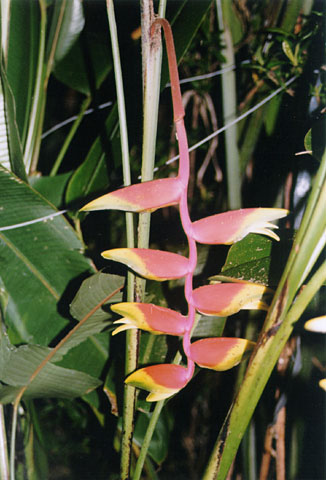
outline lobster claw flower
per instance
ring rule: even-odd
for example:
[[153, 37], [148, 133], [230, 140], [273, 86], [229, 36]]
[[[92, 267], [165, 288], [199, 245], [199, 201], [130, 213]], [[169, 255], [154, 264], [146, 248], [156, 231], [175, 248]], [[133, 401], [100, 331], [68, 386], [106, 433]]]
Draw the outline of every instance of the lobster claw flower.
[[287, 215], [288, 211], [284, 209], [262, 208], [248, 208], [221, 213], [201, 219], [193, 223], [192, 226], [194, 237], [197, 242], [205, 244], [232, 244], [240, 240], [250, 233], [256, 233], [266, 235], [276, 240], [280, 239], [273, 230], [278, 227], [269, 221], [280, 219]]
[[133, 185], [122, 188], [100, 197], [90, 202], [83, 207], [81, 211], [101, 210], [110, 209], [126, 211], [138, 213], [147, 211], [149, 212], [154, 211], [159, 208], [177, 204], [180, 198], [182, 186], [177, 176], [173, 178], [160, 179]]
[[156, 334], [166, 334], [180, 336], [184, 335], [186, 328], [186, 324], [187, 318], [175, 311], [167, 308], [146, 303], [128, 302], [113, 304], [111, 310], [125, 317], [114, 322], [114, 324], [122, 324], [111, 333], [114, 335], [120, 332], [128, 329], [137, 328]]
[[140, 248], [119, 248], [102, 252], [101, 254], [104, 258], [120, 262], [126, 265], [137, 273], [146, 278], [154, 280], [161, 281], [180, 278], [184, 276], [188, 273], [189, 266], [189, 262], [187, 258], [183, 256], [174, 253], [157, 250]]
[[150, 392], [146, 399], [148, 401], [160, 401], [173, 395], [183, 388], [189, 381], [187, 369], [179, 365], [171, 364], [161, 364], [147, 367], [138, 370], [129, 375], [124, 382], [135, 387], [141, 388]]
[[240, 283], [225, 283], [203, 286], [198, 288], [193, 291], [193, 303], [196, 309], [201, 313], [206, 315], [227, 316], [237, 313], [242, 309], [251, 309], [268, 310], [268, 306], [263, 299], [263, 296], [272, 292], [267, 286], [246, 282]]
[[232, 338], [220, 337], [218, 338], [207, 338], [199, 340], [191, 344], [190, 351], [191, 359], [201, 367], [221, 371], [227, 370], [232, 368], [240, 363], [246, 353], [254, 348], [255, 343], [245, 339], [239, 338]]
[[304, 327], [306, 330], [319, 333], [326, 333], [326, 314], [322, 316], [313, 318], [306, 322], [305, 321]]

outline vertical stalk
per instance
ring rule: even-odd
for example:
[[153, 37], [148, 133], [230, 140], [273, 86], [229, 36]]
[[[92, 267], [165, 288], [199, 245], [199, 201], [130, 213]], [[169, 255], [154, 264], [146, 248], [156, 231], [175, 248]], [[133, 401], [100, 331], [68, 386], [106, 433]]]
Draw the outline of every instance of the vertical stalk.
[[[226, 165], [227, 187], [228, 205], [229, 209], [237, 209], [241, 208], [241, 179], [239, 154], [237, 144], [237, 126], [234, 125], [225, 131]], [[223, 118], [223, 125], [226, 125], [236, 118], [237, 103], [236, 98], [236, 83], [234, 70], [229, 70], [222, 77], [222, 96]], [[225, 48], [221, 52], [227, 61], [221, 66], [224, 68], [234, 65], [234, 55], [232, 39], [230, 30], [223, 20], [222, 4], [223, 0], [216, 0], [218, 22], [218, 26], [221, 33], [221, 38]]]
[[[152, 180], [155, 160], [155, 156], [157, 129], [158, 110], [159, 104], [162, 52], [161, 38], [159, 33], [152, 40], [150, 34], [151, 25], [154, 19], [153, 0], [141, 0], [142, 50], [143, 74], [143, 133], [142, 156], [142, 164], [141, 175], [142, 181], [147, 181]], [[141, 213], [139, 217], [138, 236], [138, 247], [143, 248], [147, 248], [149, 243], [150, 221], [150, 213]], [[166, 7], [166, 0], [161, 0], [158, 9], [158, 16], [164, 19]], [[145, 281], [137, 282], [137, 295], [141, 299], [145, 286]]]
[[0, 404], [0, 478], [3, 480], [9, 480], [9, 464], [8, 457], [7, 442], [5, 424], [4, 410], [4, 406]]
[[[113, 0], [107, 0], [107, 10], [111, 40], [115, 77], [117, 96], [120, 131], [124, 182], [125, 187], [130, 185], [131, 181], [128, 138], [125, 103], [120, 58], [119, 47]], [[129, 479], [132, 445], [132, 439], [134, 423], [135, 401], [135, 388], [125, 384], [124, 389], [123, 421], [121, 449], [120, 479]], [[126, 339], [125, 370], [125, 374], [127, 375], [137, 368], [138, 339], [137, 331], [132, 331], [127, 332]], [[134, 248], [134, 235], [133, 214], [128, 212], [126, 215], [126, 221], [127, 243], [128, 248]], [[134, 275], [128, 272], [127, 295], [127, 301], [134, 301]]]

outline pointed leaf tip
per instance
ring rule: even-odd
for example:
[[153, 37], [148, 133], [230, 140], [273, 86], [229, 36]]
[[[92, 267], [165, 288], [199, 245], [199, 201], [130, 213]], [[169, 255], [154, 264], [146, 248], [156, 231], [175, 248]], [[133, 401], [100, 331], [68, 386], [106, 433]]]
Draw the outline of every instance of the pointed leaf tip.
[[268, 310], [268, 306], [263, 299], [264, 294], [272, 293], [267, 286], [246, 282], [243, 283], [232, 283], [216, 284], [199, 287], [193, 291], [193, 299], [195, 308], [201, 313], [207, 315], [228, 316], [236, 313], [243, 309], [253, 309]]
[[133, 328], [137, 328], [156, 334], [165, 334], [181, 336], [185, 333], [187, 318], [177, 312], [167, 308], [145, 303], [131, 302], [126, 302], [113, 305], [110, 309], [124, 317], [114, 322], [116, 324], [123, 324], [111, 333], [114, 335], [122, 331]]
[[245, 353], [252, 350], [255, 345], [255, 343], [245, 339], [239, 338], [230, 338], [221, 337], [217, 338], [208, 338], [199, 340], [190, 345], [191, 359], [200, 366], [218, 371], [224, 371], [232, 368], [240, 363], [243, 358]]
[[257, 233], [266, 235], [276, 240], [280, 239], [271, 229], [279, 228], [270, 221], [279, 219], [287, 215], [288, 211], [284, 209], [262, 208], [249, 208], [226, 212], [201, 219], [192, 224], [195, 240], [200, 243], [207, 244], [232, 244], [240, 240], [250, 233]]
[[189, 263], [187, 258], [174, 253], [157, 250], [137, 248], [119, 248], [105, 251], [101, 254], [104, 258], [120, 262], [126, 265], [137, 273], [146, 278], [154, 280], [161, 281], [180, 278], [184, 276], [188, 273]]
[[169, 364], [160, 364], [142, 368], [130, 374], [124, 382], [135, 387], [141, 388], [150, 392], [146, 399], [148, 401], [160, 401], [173, 395], [183, 388], [189, 382], [187, 369], [179, 365]]
[[83, 207], [80, 211], [88, 211], [109, 209], [126, 211], [138, 213], [147, 211], [150, 212], [157, 210], [156, 209], [173, 205], [178, 204], [182, 190], [182, 186], [178, 178], [172, 178], [160, 179], [128, 186], [102, 196], [90, 202]]

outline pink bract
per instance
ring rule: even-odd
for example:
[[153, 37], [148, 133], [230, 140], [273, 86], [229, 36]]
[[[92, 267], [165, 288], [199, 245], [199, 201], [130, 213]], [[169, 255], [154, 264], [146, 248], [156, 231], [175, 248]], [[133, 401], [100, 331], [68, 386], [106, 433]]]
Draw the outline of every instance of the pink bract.
[[178, 204], [181, 195], [182, 187], [178, 178], [172, 178], [160, 179], [133, 185], [125, 187], [102, 196], [85, 205], [81, 210], [84, 211], [110, 209], [134, 212], [138, 213], [146, 211], [150, 212], [160, 208]]

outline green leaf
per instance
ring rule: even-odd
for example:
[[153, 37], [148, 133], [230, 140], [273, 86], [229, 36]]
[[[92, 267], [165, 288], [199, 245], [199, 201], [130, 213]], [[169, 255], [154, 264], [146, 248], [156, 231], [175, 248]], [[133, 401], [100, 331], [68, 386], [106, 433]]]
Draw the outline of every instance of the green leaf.
[[34, 406], [33, 401], [25, 401], [26, 415], [21, 423], [21, 427], [24, 434], [24, 446], [28, 480], [38, 480], [41, 478], [48, 478], [49, 472], [46, 450], [46, 443], [43, 438], [39, 420], [37, 414], [36, 408]]
[[[55, 363], [62, 367], [77, 369], [94, 376], [99, 377], [102, 375], [104, 366], [109, 358], [111, 334], [107, 331], [100, 333], [109, 323], [112, 315], [108, 307], [110, 303], [122, 301], [122, 293], [120, 292], [115, 295], [104, 305], [93, 314], [73, 335], [59, 350], [60, 355], [68, 352], [62, 360]], [[78, 320], [82, 320], [92, 309], [111, 293], [123, 286], [125, 278], [115, 275], [106, 274], [99, 272], [85, 280], [82, 285], [72, 303], [70, 309], [71, 314]], [[85, 400], [92, 405], [94, 409], [99, 409], [99, 403], [95, 391], [91, 394], [86, 396]], [[110, 365], [106, 380], [111, 386], [111, 390], [115, 392], [115, 384], [114, 373]]]
[[236, 45], [241, 42], [246, 32], [246, 28], [245, 21], [242, 17], [239, 12], [239, 8], [235, 7], [234, 3], [227, 0], [225, 1], [222, 0], [222, 4], [223, 16], [225, 23], [230, 30], [232, 37], [233, 45]]
[[282, 43], [282, 47], [283, 51], [285, 54], [289, 59], [294, 66], [297, 66], [297, 61], [293, 53], [290, 45], [289, 42], [288, 42], [284, 40]]
[[[23, 386], [27, 385], [31, 376], [36, 369], [46, 357], [51, 349], [37, 345], [24, 345], [17, 348], [13, 347], [3, 333], [0, 344], [0, 381], [8, 385], [0, 387], [0, 403], [8, 403], [14, 401]], [[102, 383], [97, 379], [81, 372], [60, 367], [48, 362], [29, 385], [24, 394], [27, 398], [39, 398], [50, 397], [73, 398], [82, 395], [99, 386]]]
[[[124, 287], [125, 277], [99, 272], [84, 280], [84, 281], [71, 304], [70, 309], [71, 315], [78, 320], [80, 320], [106, 297], [118, 289]], [[111, 311], [108, 309], [108, 305], [122, 301], [122, 291], [116, 294], [103, 306], [92, 315], [89, 320], [93, 319], [97, 319], [97, 321], [107, 321], [112, 315]]]
[[[72, 282], [82, 275], [92, 272], [91, 264], [84, 256], [82, 252], [83, 247], [75, 232], [62, 216], [23, 227], [0, 231], [0, 256], [1, 262], [0, 283], [8, 295], [8, 303], [4, 316], [8, 329], [9, 335], [13, 343], [30, 342], [48, 345], [67, 324], [68, 320], [58, 313], [58, 302], [62, 300], [63, 293], [69, 298]], [[14, 225], [56, 213], [56, 209], [34, 190], [5, 169], [0, 167], [0, 207], [1, 211], [0, 228]], [[67, 317], [69, 312], [62, 312]]]
[[102, 83], [108, 74], [112, 69], [111, 53], [109, 47], [109, 40], [101, 37], [97, 35], [88, 33], [84, 42], [79, 38], [72, 46], [68, 52], [55, 66], [53, 73], [58, 80], [75, 90], [88, 96], [92, 93], [92, 83], [91, 74], [95, 80], [95, 88], [99, 88]]
[[[77, 320], [81, 320], [97, 305], [106, 297], [118, 289], [123, 289], [125, 279], [122, 276], [106, 274], [100, 272], [84, 280], [70, 307], [70, 312]], [[122, 292], [119, 291], [104, 305], [91, 316], [87, 320], [62, 347], [59, 352], [63, 355], [69, 350], [85, 341], [90, 336], [101, 332], [107, 326], [112, 314], [108, 308], [109, 304], [122, 301]]]
[[[183, 4], [171, 21], [175, 46], [177, 61], [180, 62], [184, 54], [185, 54], [198, 30], [211, 4], [211, 0], [202, 0], [199, 2], [196, 0], [190, 0], [188, 1], [184, 1]], [[163, 57], [161, 83], [163, 89], [169, 80], [169, 77], [168, 67], [166, 57], [166, 53], [164, 50]]]
[[29, 178], [30, 185], [44, 197], [56, 207], [59, 208], [63, 205], [64, 200], [64, 196], [65, 190], [73, 172], [66, 172], [68, 173], [59, 174], [55, 176], [33, 176]]
[[264, 113], [264, 122], [267, 135], [270, 136], [273, 134], [276, 123], [278, 116], [283, 97], [282, 94], [279, 94], [270, 101], [266, 106]]
[[104, 129], [104, 133], [98, 136], [91, 147], [84, 162], [78, 168], [73, 175], [68, 185], [66, 195], [66, 201], [68, 204], [72, 204], [77, 201], [82, 201], [83, 198], [86, 204], [86, 197], [92, 194], [98, 193], [108, 188], [109, 180], [107, 168], [107, 161], [106, 157], [107, 153], [104, 148], [103, 141], [103, 134], [111, 143], [116, 133], [117, 121], [118, 120], [116, 104], [109, 115], [105, 123]]
[[316, 159], [320, 161], [325, 148], [325, 131], [326, 121], [324, 117], [323, 117], [316, 121], [306, 134], [304, 138], [304, 147], [308, 154], [312, 154]]
[[[85, 21], [82, 2], [79, 0], [68, 0], [65, 6], [64, 14], [56, 47], [55, 54], [54, 58], [55, 64], [62, 60], [69, 51], [78, 38], [85, 25]], [[61, 3], [55, 2], [55, 8], [59, 5], [60, 7]]]
[[7, 80], [5, 72], [1, 64], [0, 65], [1, 72], [0, 79], [0, 142], [1, 148], [0, 161], [2, 165], [11, 170], [23, 180], [27, 181], [23, 158], [22, 148], [18, 131], [16, 120], [16, 113], [14, 99]]
[[[256, 283], [272, 286], [277, 285], [287, 258], [288, 253], [291, 247], [292, 241], [291, 237], [285, 238], [286, 232], [283, 233], [281, 242], [276, 242], [268, 238], [254, 234], [250, 234], [240, 241], [234, 244], [230, 249], [225, 263], [221, 272], [224, 276]], [[220, 280], [220, 276], [214, 276], [209, 280]]]
[[[159, 418], [155, 428], [154, 433], [149, 446], [148, 453], [156, 463], [160, 465], [165, 459], [167, 455], [169, 446], [169, 439], [171, 428], [171, 423], [167, 408], [164, 408]], [[152, 413], [148, 412], [140, 412], [136, 422], [133, 440], [138, 446], [142, 445]]]
[[7, 50], [4, 54], [5, 58], [6, 74], [8, 79], [8, 83], [13, 93], [15, 109], [15, 119], [23, 146], [24, 144], [27, 126], [29, 119], [31, 104], [35, 81], [35, 76], [38, 52], [40, 18], [38, 2], [10, 1], [10, 8], [6, 26], [8, 39]]
[[304, 145], [307, 152], [311, 154], [312, 152], [312, 130], [311, 127], [305, 136], [304, 139]]
[[204, 338], [209, 337], [220, 337], [223, 332], [226, 320], [226, 317], [208, 316], [202, 315], [199, 320], [193, 332], [192, 336], [193, 338], [198, 337]]

